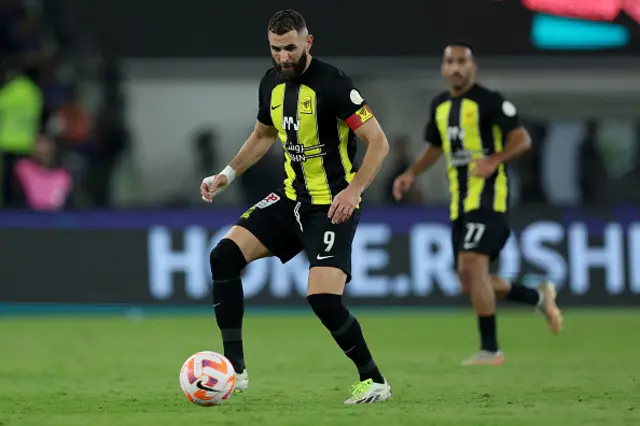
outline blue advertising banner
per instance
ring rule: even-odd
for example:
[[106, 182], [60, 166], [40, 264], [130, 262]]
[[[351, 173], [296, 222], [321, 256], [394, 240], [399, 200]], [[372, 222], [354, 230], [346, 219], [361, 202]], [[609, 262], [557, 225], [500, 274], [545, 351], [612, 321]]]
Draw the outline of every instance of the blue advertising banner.
[[[0, 302], [34, 302], [171, 306], [209, 305], [210, 301], [209, 252], [243, 211], [208, 208], [203, 210], [86, 212], [52, 214], [0, 211]], [[640, 298], [640, 206], [589, 209], [540, 206], [514, 210], [511, 214], [513, 234], [496, 265], [496, 271], [505, 277], [534, 280], [547, 276], [559, 285], [561, 303], [569, 305], [610, 306], [639, 305]], [[448, 213], [445, 208], [366, 208], [353, 245], [353, 280], [348, 286], [346, 296], [351, 305], [440, 306], [465, 306], [469, 303], [460, 293], [457, 277], [453, 270]], [[244, 268], [243, 279], [247, 304], [257, 306], [296, 306], [304, 303], [308, 263], [302, 253], [284, 266], [276, 259], [262, 259]]]

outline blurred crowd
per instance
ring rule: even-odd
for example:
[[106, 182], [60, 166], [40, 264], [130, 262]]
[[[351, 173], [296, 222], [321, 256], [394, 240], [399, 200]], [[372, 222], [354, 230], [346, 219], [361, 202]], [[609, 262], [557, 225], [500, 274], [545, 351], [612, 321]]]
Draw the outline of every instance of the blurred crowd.
[[[70, 24], [60, 26], [55, 2], [44, 2], [20, 0], [0, 0], [0, 180], [0, 204], [2, 208], [25, 208], [35, 210], [51, 210], [111, 205], [111, 181], [115, 165], [129, 143], [128, 133], [123, 119], [124, 99], [120, 86], [120, 78], [117, 61], [103, 57], [96, 48], [79, 50], [81, 36], [68, 31]], [[89, 106], [85, 94], [92, 90], [97, 101]]]
[[[125, 120], [127, 108], [119, 62], [98, 47], [71, 16], [67, 3], [59, 0], [0, 0], [0, 208], [44, 210], [115, 207], [113, 182], [123, 158], [131, 158], [131, 137]], [[527, 117], [526, 124], [534, 140], [533, 149], [517, 162], [509, 165], [513, 186], [513, 201], [518, 203], [577, 204], [597, 204], [615, 202], [640, 202], [640, 190], [628, 183], [640, 180], [640, 123], [627, 118], [612, 120], [604, 118], [565, 120], [537, 120]], [[417, 156], [422, 143], [402, 134], [388, 134], [392, 151], [372, 191], [378, 191], [373, 202], [390, 205], [447, 204], [448, 189], [443, 163], [421, 178], [400, 203], [393, 199], [391, 188], [395, 177], [402, 173]], [[203, 205], [189, 196], [202, 177], [217, 169], [227, 160], [219, 154], [221, 145], [236, 144], [238, 141], [224, 141], [218, 129], [205, 127], [192, 136], [193, 166], [189, 172], [195, 174], [178, 192], [163, 195], [158, 203], [165, 207], [190, 207]], [[282, 182], [282, 153], [277, 144], [262, 160], [240, 178], [238, 202], [246, 205], [254, 203]], [[124, 182], [132, 195], [130, 205], [144, 203], [141, 192], [131, 188], [137, 186]]]

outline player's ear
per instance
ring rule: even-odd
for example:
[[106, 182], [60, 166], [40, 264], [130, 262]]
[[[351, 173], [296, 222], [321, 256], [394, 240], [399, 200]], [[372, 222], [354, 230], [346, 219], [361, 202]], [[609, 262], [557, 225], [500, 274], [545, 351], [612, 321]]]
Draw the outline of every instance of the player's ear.
[[477, 74], [478, 68], [477, 63], [473, 59], [471, 66], [472, 72], [474, 76]]
[[313, 43], [314, 37], [313, 39], [313, 35], [309, 34], [306, 39], [306, 43], [307, 53], [311, 48]]

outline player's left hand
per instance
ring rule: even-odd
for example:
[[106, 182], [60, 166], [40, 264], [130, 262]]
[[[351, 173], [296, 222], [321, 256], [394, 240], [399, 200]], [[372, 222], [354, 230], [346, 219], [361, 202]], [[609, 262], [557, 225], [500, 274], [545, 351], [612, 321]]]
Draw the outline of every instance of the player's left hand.
[[351, 185], [340, 192], [333, 200], [328, 213], [328, 217], [334, 225], [345, 222], [350, 218], [359, 203], [362, 192]]
[[470, 171], [472, 175], [478, 177], [487, 178], [493, 174], [494, 174], [496, 170], [500, 163], [494, 158], [490, 157], [485, 157], [480, 159], [473, 161], [470, 166]]

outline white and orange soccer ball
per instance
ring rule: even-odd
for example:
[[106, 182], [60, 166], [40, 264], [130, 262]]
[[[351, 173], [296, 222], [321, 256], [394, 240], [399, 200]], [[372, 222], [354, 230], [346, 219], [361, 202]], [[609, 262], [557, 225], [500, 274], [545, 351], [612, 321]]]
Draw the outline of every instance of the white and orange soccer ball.
[[222, 355], [214, 352], [207, 351], [203, 351], [195, 354], [188, 358], [183, 365], [180, 374], [180, 385], [185, 395], [189, 401], [201, 406], [211, 406], [220, 405], [226, 401], [234, 391], [236, 382], [236, 374], [234, 368], [228, 359]]

